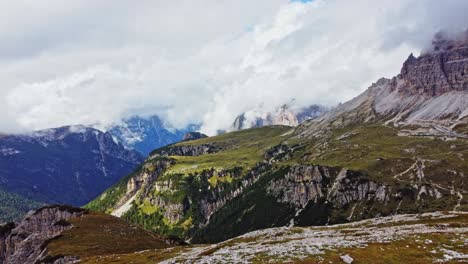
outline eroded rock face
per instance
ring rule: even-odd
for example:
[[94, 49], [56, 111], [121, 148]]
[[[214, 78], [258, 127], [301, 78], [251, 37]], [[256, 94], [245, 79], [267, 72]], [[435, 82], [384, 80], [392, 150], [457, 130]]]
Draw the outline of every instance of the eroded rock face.
[[208, 136], [202, 133], [198, 132], [189, 132], [185, 133], [182, 140], [184, 141], [188, 141], [195, 140], [208, 137]]
[[[174, 224], [183, 219], [187, 212], [191, 209], [199, 212], [200, 217], [200, 225], [204, 225], [208, 223], [211, 215], [223, 206], [229, 201], [236, 197], [258, 180], [259, 177], [271, 167], [266, 163], [260, 163], [251, 170], [246, 173], [246, 175], [242, 176], [242, 171], [230, 170], [214, 170], [216, 169], [205, 170], [196, 174], [195, 177], [207, 182], [212, 176], [221, 177], [230, 177], [235, 180], [243, 177], [227, 190], [222, 184], [215, 187], [208, 185], [206, 190], [199, 190], [196, 197], [192, 195], [187, 194], [182, 201], [176, 202], [165, 199], [163, 195], [158, 195], [149, 199], [151, 204], [160, 208], [164, 208], [163, 213], [164, 217]], [[173, 190], [177, 190], [176, 184], [170, 179], [163, 181], [155, 181], [153, 189], [159, 193], [171, 194]], [[197, 203], [194, 203], [194, 199], [197, 199]]]
[[292, 167], [288, 173], [281, 179], [271, 182], [267, 188], [270, 193], [277, 197], [279, 202], [291, 204], [299, 208], [304, 207], [310, 200], [317, 202], [317, 200], [325, 196], [326, 196], [326, 189], [331, 180], [332, 174], [334, 173], [332, 169], [326, 167], [301, 165]]
[[435, 36], [433, 43], [433, 51], [422, 55], [417, 58], [411, 54], [405, 62], [401, 71], [401, 78], [406, 83], [399, 88], [400, 92], [410, 95], [421, 94], [432, 97], [441, 95], [448, 92], [457, 91], [468, 91], [468, 33], [459, 39], [454, 40], [448, 39], [441, 32]]
[[199, 145], [179, 145], [169, 146], [163, 149], [158, 150], [153, 156], [152, 154], [153, 157], [160, 156], [197, 156], [212, 153], [219, 151], [218, 150], [216, 146], [212, 144], [201, 144]]
[[276, 198], [278, 202], [289, 204], [299, 209], [304, 208], [310, 203], [324, 202], [335, 208], [339, 209], [354, 203], [358, 203], [377, 202], [381, 204], [387, 204], [392, 200], [398, 202], [405, 198], [412, 200], [417, 202], [427, 198], [434, 199], [440, 199], [442, 195], [438, 189], [428, 184], [414, 184], [405, 189], [397, 190], [389, 185], [384, 183], [373, 181], [362, 174], [345, 168], [338, 170], [336, 168], [312, 165], [297, 165], [290, 168], [284, 177], [271, 182], [267, 187], [267, 191]]
[[[72, 227], [68, 222], [69, 218], [82, 216], [87, 210], [63, 206], [49, 206], [30, 212], [22, 221], [15, 225], [13, 224], [2, 228], [0, 235], [0, 264], [35, 263], [41, 263], [46, 254], [46, 245], [49, 240], [61, 234], [63, 231]], [[52, 263], [65, 263], [63, 259], [57, 259]]]

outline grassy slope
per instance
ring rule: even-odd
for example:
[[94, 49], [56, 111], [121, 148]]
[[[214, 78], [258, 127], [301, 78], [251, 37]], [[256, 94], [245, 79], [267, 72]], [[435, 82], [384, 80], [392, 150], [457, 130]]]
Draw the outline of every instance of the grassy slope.
[[70, 222], [74, 227], [65, 231], [57, 238], [50, 241], [47, 246], [49, 255], [52, 260], [56, 256], [76, 256], [82, 259], [94, 256], [113, 254], [118, 254], [134, 252], [149, 249], [155, 249], [168, 248], [169, 246], [164, 242], [162, 238], [137, 226], [130, 224], [125, 221], [115, 217], [99, 213], [90, 213], [77, 218], [72, 219]]
[[[454, 197], [448, 189], [454, 189], [466, 193], [464, 179], [460, 172], [468, 173], [468, 165], [465, 161], [468, 156], [468, 142], [464, 140], [458, 140], [447, 142], [439, 139], [408, 137], [398, 136], [396, 129], [380, 125], [370, 125], [360, 127], [334, 130], [332, 134], [325, 138], [299, 142], [295, 139], [290, 139], [290, 144], [302, 143], [306, 146], [295, 153], [292, 159], [277, 165], [313, 164], [335, 167], [346, 167], [360, 172], [370, 179], [391, 185], [396, 190], [406, 188], [415, 181], [421, 183], [435, 183], [447, 189], [441, 199], [415, 202], [410, 199], [401, 204], [396, 202], [368, 205], [364, 203], [355, 208], [355, 215], [360, 215], [364, 218], [379, 215], [387, 215], [393, 212], [398, 208], [400, 213], [423, 212], [438, 210], [451, 210], [457, 202]], [[219, 241], [242, 233], [241, 228], [244, 232], [260, 228], [285, 225], [273, 220], [277, 216], [288, 217], [282, 211], [288, 211], [288, 206], [275, 203], [275, 198], [267, 195], [264, 187], [268, 184], [272, 177], [265, 177], [241, 195], [228, 203], [211, 217], [209, 225], [196, 234], [196, 241]], [[354, 202], [341, 208], [331, 208], [320, 204], [309, 204], [296, 219], [299, 225], [308, 225], [323, 224], [323, 218], [333, 222], [346, 222], [354, 205]], [[410, 179], [407, 174], [395, 180], [394, 176], [406, 170], [413, 165], [418, 158], [426, 160], [424, 170], [425, 178], [419, 180]], [[459, 210], [468, 210], [468, 205], [466, 199], [462, 199]], [[225, 227], [228, 231], [220, 233], [216, 231]], [[339, 139], [346, 134], [351, 136]], [[448, 170], [459, 171], [454, 174]], [[414, 177], [417, 172], [411, 172]]]
[[[286, 204], [278, 203], [275, 197], [270, 196], [264, 188], [271, 181], [282, 176], [287, 172], [287, 168], [281, 168], [270, 173], [260, 178], [254, 185], [249, 188], [242, 194], [230, 201], [210, 218], [210, 224], [204, 228], [193, 234], [193, 243], [212, 241], [222, 241], [250, 231], [277, 226], [283, 226], [288, 224], [288, 220], [291, 215], [295, 213], [295, 210]], [[219, 232], [221, 227], [224, 232]]]
[[[468, 172], [468, 163], [464, 161], [468, 158], [468, 140], [444, 141], [438, 138], [397, 136], [398, 130], [393, 128], [377, 124], [357, 127], [348, 127], [344, 129], [337, 129], [328, 137], [317, 142], [308, 143], [303, 153], [296, 153], [296, 158], [291, 162], [306, 162], [310, 164], [345, 167], [358, 171], [364, 171], [372, 179], [382, 181], [392, 181], [392, 176], [404, 171], [412, 165], [418, 157], [435, 163], [428, 162], [427, 176], [434, 180], [447, 182], [447, 175], [440, 175], [448, 168], [459, 171]], [[338, 138], [348, 133], [350, 136], [342, 139]], [[448, 176], [456, 180], [460, 178], [449, 174]], [[435, 167], [440, 167], [440, 170]]]
[[[263, 160], [265, 151], [270, 148], [281, 143], [302, 145], [291, 159], [277, 164], [276, 168], [297, 164], [312, 164], [336, 167], [346, 167], [358, 171], [373, 180], [402, 188], [415, 181], [416, 171], [410, 171], [397, 179], [394, 176], [408, 169], [419, 159], [424, 160], [424, 178], [417, 180], [421, 183], [435, 183], [447, 190], [443, 198], [427, 204], [414, 206], [414, 201], [409, 201], [401, 206], [401, 212], [441, 210], [451, 209], [457, 202], [450, 192], [453, 186], [458, 191], [466, 193], [464, 179], [460, 173], [468, 174], [467, 152], [468, 148], [467, 140], [444, 141], [436, 138], [398, 136], [397, 129], [377, 124], [333, 130], [331, 134], [318, 139], [301, 139], [293, 138], [288, 127], [265, 127], [224, 134], [225, 135], [175, 144], [181, 145], [213, 144], [221, 151], [215, 153], [198, 156], [172, 156], [177, 161], [157, 181], [172, 181], [172, 192], [152, 193], [169, 201], [181, 201], [188, 196], [195, 204], [211, 188], [221, 185], [227, 189], [239, 182], [239, 179], [227, 177], [222, 178], [214, 177], [207, 179], [199, 175], [205, 169], [226, 169], [241, 168], [244, 173], [258, 162]], [[290, 211], [289, 206], [277, 204], [274, 197], [267, 196], [263, 187], [274, 173], [246, 190], [244, 194], [229, 202], [210, 218], [210, 224], [203, 233], [196, 233], [201, 238], [210, 236], [222, 239], [254, 229], [286, 224], [273, 221], [277, 216], [281, 216]], [[175, 235], [184, 235], [197, 221], [197, 214], [192, 210], [178, 223], [171, 223], [161, 215], [162, 209], [149, 205], [149, 196], [137, 200], [134, 206], [124, 218], [161, 233]], [[88, 208], [100, 211], [108, 211], [123, 193], [127, 178], [89, 204]], [[394, 210], [399, 204], [374, 205], [362, 215], [370, 217], [381, 212]], [[351, 209], [352, 204], [333, 214], [335, 219], [345, 219]], [[319, 208], [313, 207], [304, 209], [303, 216], [327, 213]], [[460, 210], [468, 210], [466, 199], [460, 202]], [[227, 226], [230, 232], [216, 233]], [[148, 159], [144, 167], [153, 161]], [[263, 216], [261, 212], [267, 212], [268, 217]]]
[[[192, 157], [193, 156], [174, 156], [169, 157], [176, 160], [176, 164], [170, 167], [162, 178], [173, 177], [183, 174], [196, 173], [204, 170], [213, 168], [218, 169], [229, 169], [242, 168], [245, 170], [253, 166], [258, 162], [263, 160], [263, 153], [269, 148], [277, 144], [283, 140], [282, 135], [292, 128], [284, 126], [274, 126], [255, 129], [249, 129], [208, 138], [179, 143], [174, 145], [200, 145], [208, 143], [214, 144], [222, 150], [215, 153]], [[109, 213], [112, 208], [125, 193], [126, 184], [130, 178], [151, 168], [155, 160], [149, 157], [145, 163], [128, 176], [121, 180], [98, 197], [84, 207], [96, 211]], [[218, 183], [217, 179], [212, 179], [212, 183]], [[158, 149], [151, 154], [157, 153]]]
[[227, 169], [236, 167], [249, 168], [253, 167], [256, 163], [263, 160], [263, 155], [267, 149], [278, 144], [286, 138], [282, 135], [291, 130], [291, 127], [283, 126], [272, 126], [253, 129], [248, 129], [225, 134], [218, 136], [200, 139], [195, 141], [182, 142], [175, 145], [193, 145], [212, 144], [223, 150], [215, 153], [198, 156], [173, 156], [178, 162], [168, 170], [168, 172], [177, 173], [183, 173], [198, 172], [207, 169], [215, 168], [216, 169]]
[[[122, 217], [125, 219], [149, 229], [167, 235], [184, 236], [199, 218], [197, 210], [199, 200], [207, 194], [211, 188], [220, 187], [226, 192], [241, 182], [242, 176], [258, 162], [263, 161], [265, 151], [284, 140], [284, 134], [292, 129], [283, 125], [244, 130], [214, 137], [179, 143], [171, 146], [186, 145], [196, 145], [211, 144], [221, 151], [199, 156], [172, 156], [168, 158], [175, 160], [175, 164], [168, 169], [158, 178], [157, 182], [171, 182], [171, 191], [159, 192], [153, 191], [146, 197], [140, 197], [135, 201], [133, 207]], [[128, 180], [135, 175], [146, 172], [150, 173], [154, 169], [155, 163], [164, 157], [155, 157], [147, 159], [143, 165], [133, 173], [107, 190], [100, 196], [88, 204], [86, 208], [96, 211], [110, 213], [115, 205], [125, 193]], [[193, 201], [191, 209], [179, 223], [173, 223], [163, 217], [161, 209], [151, 205], [148, 201], [156, 196], [160, 197], [168, 202], [182, 202], [187, 196]], [[198, 176], [201, 172], [212, 169], [226, 171], [236, 175], [240, 174], [240, 178], [234, 178], [230, 176], [223, 177], [216, 175], [210, 178]], [[151, 156], [159, 151], [155, 150]]]

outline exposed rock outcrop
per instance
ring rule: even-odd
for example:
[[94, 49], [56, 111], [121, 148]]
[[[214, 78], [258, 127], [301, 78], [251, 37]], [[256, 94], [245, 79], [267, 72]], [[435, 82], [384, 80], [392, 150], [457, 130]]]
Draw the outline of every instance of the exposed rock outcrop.
[[283, 178], [271, 182], [267, 188], [268, 191], [277, 198], [279, 202], [292, 204], [298, 208], [303, 208], [310, 201], [314, 201], [316, 202], [321, 198], [326, 196], [326, 190], [334, 173], [332, 168], [317, 166], [293, 166]]
[[321, 199], [325, 199], [330, 203], [337, 207], [343, 206], [352, 202], [370, 200], [374, 199], [381, 202], [386, 202], [389, 198], [389, 193], [386, 186], [369, 180], [360, 173], [344, 169], [338, 172], [335, 168], [320, 166], [313, 166], [300, 165], [293, 166], [283, 178], [271, 182], [267, 189], [271, 193], [278, 198], [279, 202], [291, 204], [298, 208], [303, 208], [311, 201], [316, 203]]
[[157, 180], [168, 167], [174, 164], [174, 160], [164, 157], [154, 158], [151, 162], [145, 164], [145, 166], [135, 176], [130, 178], [127, 183], [126, 188], [125, 194], [122, 196], [114, 207], [112, 215], [120, 217], [127, 211], [129, 210], [132, 204], [131, 204], [136, 197], [137, 193], [140, 192], [140, 195], [144, 197], [146, 195], [151, 191], [152, 184]]
[[422, 94], [429, 97], [439, 96], [445, 93], [456, 91], [468, 91], [468, 32], [458, 40], [449, 39], [442, 33], [438, 33], [433, 40], [433, 51], [423, 54], [417, 58], [411, 54], [403, 65], [400, 76], [404, 83], [403, 85], [393, 87], [399, 89], [400, 93], [407, 95], [413, 95]]
[[[42, 263], [43, 259], [46, 255], [46, 246], [48, 241], [61, 234], [63, 231], [72, 227], [68, 221], [71, 217], [78, 217], [87, 213], [87, 210], [63, 206], [48, 206], [31, 212], [20, 222], [16, 224], [9, 224], [1, 228], [0, 233], [0, 263], [4, 264], [31, 263]], [[50, 263], [67, 263], [62, 259], [56, 259]], [[67, 260], [71, 260], [69, 257]]]
[[[398, 190], [387, 184], [371, 180], [361, 173], [344, 168], [340, 170], [330, 167], [311, 165], [297, 165], [291, 167], [285, 176], [277, 180], [271, 182], [267, 187], [267, 191], [272, 195], [277, 198], [278, 202], [290, 204], [298, 209], [305, 208], [309, 202], [313, 203], [324, 202], [335, 208], [339, 209], [356, 202], [362, 203], [375, 202], [386, 204], [392, 200], [398, 202], [405, 198], [418, 202], [422, 199], [438, 199], [442, 197], [439, 189], [435, 186], [423, 183], [419, 184], [414, 184]], [[397, 211], [399, 208], [393, 208]]]
[[219, 149], [213, 144], [202, 144], [198, 145], [171, 145], [157, 150], [150, 156], [152, 157], [163, 156], [196, 156], [217, 152]]
[[295, 133], [301, 137], [311, 137], [324, 134], [328, 129], [378, 121], [396, 124], [412, 124], [422, 126], [427, 126], [430, 130], [432, 125], [442, 126], [442, 130], [446, 129], [450, 133], [450, 127], [466, 122], [468, 114], [468, 31], [463, 36], [454, 40], [446, 39], [443, 34], [439, 34], [435, 37], [432, 51], [424, 53], [417, 57], [411, 54], [402, 66], [401, 73], [391, 79], [382, 78], [368, 88], [365, 92], [353, 99], [338, 106], [321, 117], [308, 121], [298, 127]]
[[188, 141], [195, 140], [208, 137], [208, 136], [202, 133], [198, 132], [189, 132], [185, 133], [182, 140], [184, 141]]

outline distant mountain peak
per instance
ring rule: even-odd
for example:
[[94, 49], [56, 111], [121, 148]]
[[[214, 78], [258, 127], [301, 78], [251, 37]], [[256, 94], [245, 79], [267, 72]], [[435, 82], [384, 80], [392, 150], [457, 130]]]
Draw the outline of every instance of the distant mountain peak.
[[240, 114], [234, 121], [231, 130], [239, 130], [249, 128], [260, 127], [270, 125], [277, 125], [296, 126], [306, 120], [315, 118], [325, 113], [328, 109], [325, 107], [318, 105], [313, 105], [296, 109], [289, 104], [283, 104], [271, 112], [264, 110], [262, 106]]
[[163, 146], [177, 142], [182, 140], [184, 135], [186, 132], [198, 130], [198, 125], [190, 125], [183, 129], [175, 129], [166, 124], [161, 118], [155, 115], [149, 117], [133, 116], [124, 120], [119, 124], [112, 127], [107, 131], [114, 136], [114, 138], [126, 147], [130, 149], [134, 149], [146, 156], [153, 150]]
[[0, 188], [25, 198], [43, 203], [66, 203], [76, 205], [82, 205], [90, 200], [133, 170], [144, 160], [142, 155], [135, 151], [127, 149], [113, 140], [112, 135], [90, 127], [80, 126], [64, 126], [62, 127], [46, 129], [19, 135], [8, 135], [0, 138]]
[[189, 132], [185, 133], [182, 140], [184, 141], [188, 141], [195, 140], [208, 137], [208, 136], [202, 133], [198, 132]]

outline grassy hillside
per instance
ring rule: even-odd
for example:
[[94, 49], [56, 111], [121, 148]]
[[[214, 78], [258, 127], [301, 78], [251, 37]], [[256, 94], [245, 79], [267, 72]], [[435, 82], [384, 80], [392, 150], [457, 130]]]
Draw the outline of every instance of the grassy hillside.
[[[201, 242], [217, 242], [255, 229], [286, 225], [292, 222], [301, 225], [339, 223], [397, 213], [428, 212], [438, 210], [468, 210], [467, 195], [464, 175], [468, 175], [468, 141], [464, 139], [446, 139], [442, 137], [412, 136], [401, 136], [402, 129], [376, 123], [355, 127], [337, 128], [319, 137], [309, 138], [298, 137], [290, 127], [276, 126], [245, 130], [176, 144], [154, 151], [139, 169], [109, 189], [89, 204], [88, 209], [109, 213], [123, 206], [126, 201], [134, 199], [121, 217], [161, 234], [179, 236]], [[298, 166], [316, 167], [328, 172], [317, 186], [317, 180], [300, 180], [289, 180], [287, 175]], [[182, 149], [200, 149], [205, 146], [209, 151], [197, 155], [173, 155]], [[343, 168], [347, 171], [347, 179], [343, 181], [338, 193], [334, 189]], [[281, 190], [271, 191], [273, 182], [282, 182]], [[310, 199], [306, 204], [294, 204], [295, 199]], [[318, 199], [311, 196], [310, 192], [315, 190], [321, 195]], [[386, 193], [376, 194], [378, 187]]]
[[73, 218], [67, 223], [61, 223], [74, 226], [65, 231], [59, 236], [49, 241], [47, 245], [48, 259], [50, 260], [62, 256], [74, 256], [83, 259], [95, 256], [114, 254], [120, 254], [152, 249], [159, 249], [171, 247], [167, 242], [168, 239], [158, 236], [139, 227], [128, 223], [118, 218], [100, 213], [89, 213], [77, 218]]
[[[384, 181], [395, 181], [394, 176], [411, 167], [418, 159], [425, 161], [424, 180], [438, 182], [444, 185], [456, 186], [464, 190], [464, 177], [459, 173], [468, 172], [468, 143], [466, 139], [445, 140], [441, 137], [433, 137], [399, 136], [400, 129], [379, 124], [350, 127], [334, 130], [326, 137], [302, 143], [306, 146], [301, 152], [295, 153], [295, 158], [289, 162], [303, 162], [328, 166], [346, 167], [353, 170], [365, 172], [372, 179]], [[448, 168], [453, 172], [447, 171]]]

